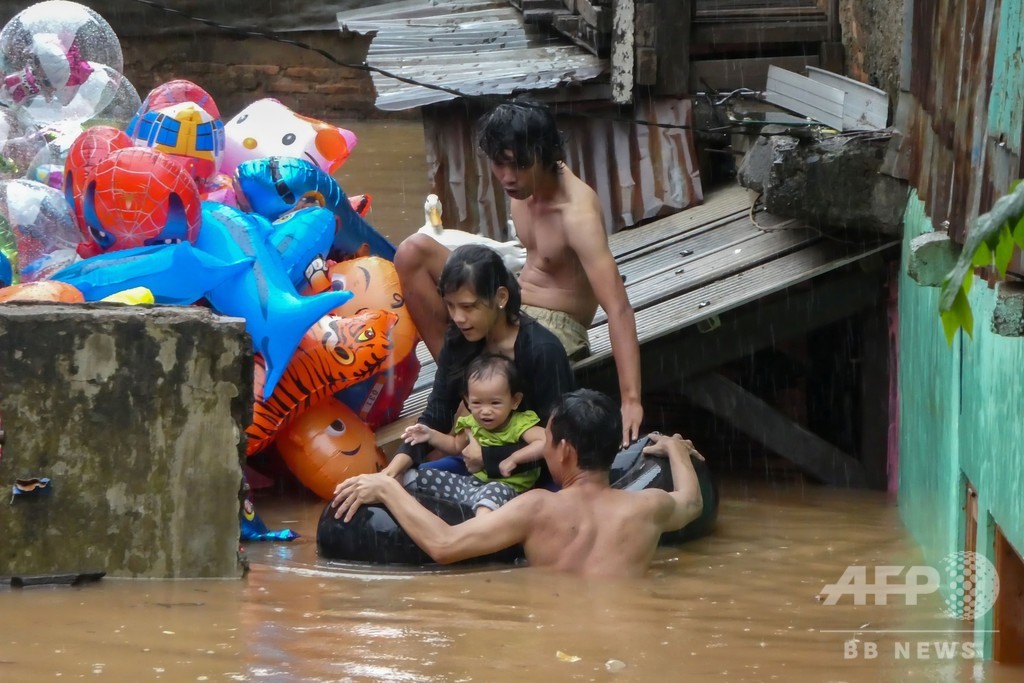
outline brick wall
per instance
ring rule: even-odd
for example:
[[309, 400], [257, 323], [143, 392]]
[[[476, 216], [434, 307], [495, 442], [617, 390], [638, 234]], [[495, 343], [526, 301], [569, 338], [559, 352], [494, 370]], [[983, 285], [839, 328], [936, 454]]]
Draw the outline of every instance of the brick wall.
[[[391, 113], [380, 112], [374, 107], [375, 91], [369, 74], [362, 70], [339, 66], [313, 51], [261, 38], [239, 39], [229, 35], [192, 34], [149, 37], [121, 37], [125, 61], [125, 73], [143, 98], [155, 85], [177, 78], [188, 79], [202, 86], [213, 96], [226, 120], [253, 101], [265, 97], [274, 97], [301, 114], [336, 122], [361, 118], [396, 117]], [[349, 63], [362, 63], [368, 44], [368, 38], [343, 38], [337, 30], [302, 34], [301, 39], [328, 52], [341, 61]], [[416, 117], [417, 111], [402, 113], [401, 118]]]

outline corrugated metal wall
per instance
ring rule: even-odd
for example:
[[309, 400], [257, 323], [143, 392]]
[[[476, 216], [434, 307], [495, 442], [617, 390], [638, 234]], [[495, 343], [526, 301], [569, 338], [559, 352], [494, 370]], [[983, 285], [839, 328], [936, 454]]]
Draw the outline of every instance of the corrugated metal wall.
[[[1024, 0], [940, 0], [934, 3], [913, 2], [912, 68], [905, 70], [911, 91], [899, 104], [908, 130], [900, 153], [916, 189], [905, 213], [904, 258], [899, 299], [900, 473], [899, 499], [902, 516], [932, 565], [945, 555], [963, 549], [966, 524], [964, 500], [967, 481], [977, 490], [977, 551], [993, 559], [993, 531], [995, 524], [1019, 554], [1024, 548], [1024, 461], [1020, 456], [1024, 439], [1024, 384], [1007, 379], [1024, 364], [1024, 340], [994, 335], [989, 326], [997, 299], [996, 290], [976, 284], [968, 295], [975, 319], [974, 338], [959, 334], [951, 348], [945, 341], [938, 313], [938, 289], [917, 286], [905, 273], [911, 239], [949, 222], [950, 233], [961, 240], [968, 223], [1008, 189], [1009, 182], [1020, 175], [1022, 121], [1024, 117], [1024, 21]], [[993, 612], [975, 621], [975, 636], [987, 658], [993, 656]]]
[[[1019, 57], [1001, 50], [1006, 59], [996, 59], [1001, 11], [1017, 12], [1015, 23], [1020, 31], [1020, 5], [1013, 0], [940, 0], [912, 3], [909, 71], [905, 71], [895, 125], [904, 135], [895, 174], [910, 181], [925, 204], [925, 210], [938, 228], [948, 227], [950, 235], [962, 242], [971, 221], [988, 208], [1019, 174], [1021, 142], [1021, 121], [1006, 120], [995, 113], [1002, 109], [996, 102], [1007, 92], [1021, 98], [1020, 72], [1013, 82], [1011, 72], [1020, 70]], [[993, 92], [993, 70], [999, 70], [999, 87]], [[1003, 27], [1013, 27], [1013, 22], [1003, 22]]]
[[[702, 202], [703, 196], [691, 130], [678, 128], [663, 128], [634, 123], [638, 120], [678, 126], [692, 125], [692, 110], [689, 100], [659, 99], [637, 105], [629, 118], [619, 109], [603, 104], [586, 110], [587, 116], [559, 114], [559, 123], [567, 138], [567, 162], [570, 168], [596, 190], [603, 206], [606, 227], [611, 233], [651, 218], [668, 215]], [[437, 104], [423, 109], [428, 171], [434, 190], [442, 198], [445, 225], [500, 239], [507, 239], [507, 205], [504, 193], [492, 180], [488, 160], [477, 150], [475, 122], [483, 112], [463, 102]]]

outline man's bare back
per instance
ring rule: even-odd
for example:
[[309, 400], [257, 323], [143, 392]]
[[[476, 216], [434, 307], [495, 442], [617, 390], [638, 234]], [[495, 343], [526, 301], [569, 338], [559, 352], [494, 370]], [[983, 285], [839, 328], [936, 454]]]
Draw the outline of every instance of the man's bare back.
[[530, 565], [587, 576], [632, 576], [644, 574], [652, 559], [663, 528], [655, 522], [661, 496], [669, 496], [665, 491], [628, 492], [588, 483], [553, 493], [545, 491], [530, 492], [524, 495], [536, 495], [538, 499], [535, 521], [524, 542], [524, 549]]
[[[562, 164], [559, 165], [557, 190], [546, 198], [535, 194], [524, 200], [512, 199], [511, 212], [517, 235], [527, 251], [527, 261], [519, 277], [524, 304], [565, 312], [585, 326], [589, 325], [593, 319], [598, 303], [586, 272], [570, 242], [567, 230], [578, 230], [581, 223], [591, 221], [596, 226], [601, 226], [600, 208], [594, 191]], [[606, 239], [602, 227], [600, 237]]]

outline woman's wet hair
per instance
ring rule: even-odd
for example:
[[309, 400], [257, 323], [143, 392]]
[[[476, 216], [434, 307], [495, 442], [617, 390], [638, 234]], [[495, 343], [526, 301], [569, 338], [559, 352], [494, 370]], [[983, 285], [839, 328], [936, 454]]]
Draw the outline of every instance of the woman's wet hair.
[[473, 244], [461, 246], [454, 250], [448, 258], [442, 271], [438, 285], [438, 292], [442, 298], [467, 286], [473, 290], [478, 298], [490, 302], [494, 300], [500, 288], [505, 287], [508, 292], [508, 300], [503, 308], [507, 322], [513, 324], [517, 322], [520, 315], [521, 303], [521, 295], [518, 281], [507, 269], [500, 255], [488, 247]]
[[506, 152], [511, 152], [517, 167], [526, 168], [537, 162], [546, 170], [555, 171], [559, 162], [565, 161], [565, 140], [549, 107], [536, 101], [524, 97], [498, 105], [480, 120], [478, 144], [485, 155], [493, 161], [507, 162]]
[[612, 399], [603, 393], [588, 389], [579, 389], [563, 395], [552, 410], [549, 423], [554, 443], [564, 441], [576, 449], [580, 470], [609, 471], [620, 446], [622, 437], [622, 424], [620, 411]]
[[523, 392], [521, 378], [513, 360], [504, 355], [487, 353], [483, 353], [472, 360], [467, 369], [465, 395], [468, 396], [468, 384], [475, 380], [485, 380], [497, 375], [502, 376], [506, 379], [511, 395]]

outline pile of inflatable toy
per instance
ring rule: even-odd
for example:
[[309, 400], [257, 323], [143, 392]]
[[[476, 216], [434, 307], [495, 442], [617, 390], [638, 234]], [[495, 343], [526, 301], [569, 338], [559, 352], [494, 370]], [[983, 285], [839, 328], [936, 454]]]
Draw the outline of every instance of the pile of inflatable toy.
[[0, 37], [0, 302], [22, 300], [207, 305], [219, 314], [243, 318], [256, 352], [254, 421], [248, 431], [248, 454], [258, 453], [274, 441], [289, 468], [303, 484], [324, 498], [348, 475], [375, 471], [384, 463], [372, 431], [398, 414], [419, 372], [415, 351], [418, 335], [407, 314], [392, 261], [396, 249], [365, 220], [369, 197], [348, 197], [332, 176], [357, 144], [353, 132], [295, 113], [278, 100], [264, 99], [252, 103], [225, 123], [213, 98], [198, 84], [180, 80], [163, 83], [142, 99], [122, 73], [121, 45], [108, 23], [93, 10], [73, 2], [54, 0], [32, 5], [7, 22]]

